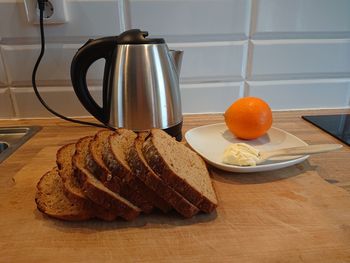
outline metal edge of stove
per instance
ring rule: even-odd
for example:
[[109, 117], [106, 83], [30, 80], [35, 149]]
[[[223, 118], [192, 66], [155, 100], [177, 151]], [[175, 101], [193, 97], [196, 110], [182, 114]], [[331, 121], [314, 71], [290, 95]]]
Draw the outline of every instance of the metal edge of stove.
[[7, 127], [1, 128], [0, 126], [0, 131], [4, 133], [13, 134], [24, 133], [24, 135], [18, 139], [13, 142], [3, 141], [2, 142], [6, 143], [8, 146], [5, 150], [0, 153], [0, 164], [4, 161], [11, 155], [19, 148], [35, 135], [38, 132], [43, 128], [40, 126], [15, 126], [13, 127]]

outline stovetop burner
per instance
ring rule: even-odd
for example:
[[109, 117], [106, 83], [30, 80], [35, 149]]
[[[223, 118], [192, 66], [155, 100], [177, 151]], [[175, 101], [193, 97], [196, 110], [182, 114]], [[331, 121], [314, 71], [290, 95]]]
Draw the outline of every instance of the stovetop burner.
[[350, 114], [338, 114], [336, 115], [318, 115], [302, 116], [303, 119], [313, 124], [341, 141], [349, 146], [350, 146]]

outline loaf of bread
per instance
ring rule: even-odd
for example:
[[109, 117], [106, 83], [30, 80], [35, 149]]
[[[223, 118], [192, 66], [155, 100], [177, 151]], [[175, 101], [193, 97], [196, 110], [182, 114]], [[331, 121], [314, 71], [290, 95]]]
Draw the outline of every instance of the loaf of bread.
[[80, 139], [75, 143], [67, 144], [59, 149], [56, 156], [57, 167], [42, 176], [37, 186], [36, 202], [38, 209], [45, 214], [59, 219], [72, 221], [85, 220], [96, 218], [109, 221], [119, 218], [126, 220], [133, 220], [142, 212], [148, 214], [157, 209], [165, 213], [173, 209], [186, 218], [191, 218], [199, 212], [210, 213], [217, 207], [217, 199], [209, 173], [203, 160], [194, 152], [183, 144], [178, 142], [162, 130], [154, 129], [148, 132], [136, 133], [126, 129], [119, 129], [115, 131], [100, 130], [93, 136], [87, 136]]

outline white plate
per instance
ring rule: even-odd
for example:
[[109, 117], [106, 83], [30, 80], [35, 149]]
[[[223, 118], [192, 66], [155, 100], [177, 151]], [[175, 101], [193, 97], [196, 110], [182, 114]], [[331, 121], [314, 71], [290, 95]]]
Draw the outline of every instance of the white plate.
[[233, 136], [224, 123], [219, 124], [216, 124], [203, 126], [192, 129], [185, 133], [185, 137], [189, 145], [209, 163], [218, 168], [226, 171], [244, 173], [267, 171], [274, 170], [290, 166], [301, 162], [307, 159], [310, 155], [298, 156], [289, 156], [277, 157], [256, 166], [243, 166], [229, 165], [222, 163], [222, 155], [227, 146], [233, 143], [243, 142], [252, 146], [262, 151], [274, 150], [284, 148], [302, 146], [304, 146], [308, 144], [295, 136], [281, 129], [273, 127], [263, 136], [254, 140], [240, 140]]

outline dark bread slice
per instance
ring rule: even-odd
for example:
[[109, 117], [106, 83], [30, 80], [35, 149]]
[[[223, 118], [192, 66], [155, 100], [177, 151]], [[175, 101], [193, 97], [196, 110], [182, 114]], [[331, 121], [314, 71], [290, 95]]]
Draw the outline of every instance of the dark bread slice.
[[86, 168], [85, 164], [90, 142], [93, 138], [93, 136], [88, 136], [80, 139], [76, 144], [76, 151], [73, 157], [73, 166], [80, 182], [85, 195], [89, 197], [93, 202], [109, 210], [114, 211], [121, 217], [127, 220], [131, 220], [137, 217], [140, 213], [140, 209], [136, 206], [116, 193], [113, 192], [106, 187], [88, 170]]
[[[172, 207], [166, 202], [151, 189], [147, 186], [137, 177], [133, 173], [126, 159], [127, 153], [137, 137], [137, 134], [130, 130], [120, 129], [117, 132], [109, 136], [104, 152], [104, 160], [108, 167], [112, 173], [113, 177], [117, 177], [121, 179], [123, 183], [126, 187], [122, 187], [121, 195], [129, 196], [127, 198], [137, 205], [146, 213], [150, 213], [154, 206], [158, 208], [164, 212], [168, 212]], [[127, 191], [123, 191], [123, 189], [127, 189]], [[131, 191], [133, 195], [129, 195]]]
[[71, 143], [73, 144], [68, 144], [63, 146], [57, 151], [56, 156], [56, 162], [58, 169], [59, 174], [62, 179], [64, 186], [67, 195], [70, 195], [72, 199], [86, 199], [86, 198], [81, 189], [78, 182], [76, 176], [75, 178], [74, 173], [72, 165], [72, 158], [75, 152], [75, 143]]
[[117, 219], [117, 215], [114, 211], [110, 211], [94, 203], [85, 195], [81, 186], [74, 172], [72, 164], [72, 158], [75, 152], [75, 144], [73, 143], [64, 146], [60, 148], [57, 152], [56, 157], [56, 161], [58, 168], [58, 172], [62, 180], [66, 196], [73, 202], [77, 202], [84, 203], [85, 206], [90, 208], [94, 212], [94, 216], [103, 220], [110, 221]]
[[103, 160], [103, 152], [108, 142], [108, 137], [115, 132], [108, 130], [101, 130], [95, 134], [94, 139], [90, 141], [89, 147], [89, 151], [86, 160], [86, 165], [89, 170], [108, 188], [114, 192], [121, 194], [121, 191], [128, 193], [122, 196], [129, 200], [132, 200], [132, 198], [128, 198], [132, 193], [131, 189], [127, 185], [123, 184], [122, 180], [118, 177], [113, 177], [110, 170], [106, 165]]
[[140, 209], [146, 213], [150, 213], [153, 208], [150, 203], [143, 199], [143, 197], [133, 189], [131, 185], [117, 176], [112, 176], [111, 172], [104, 162], [102, 154], [108, 143], [108, 139], [110, 135], [114, 134], [114, 132], [106, 130], [98, 131], [90, 143], [89, 148], [89, 155], [87, 158], [87, 166], [92, 173], [96, 176], [97, 175], [106, 187], [115, 192], [119, 194], [126, 199], [130, 201], [136, 205], [140, 207]]
[[144, 144], [143, 151], [145, 158], [150, 166], [165, 182], [167, 184], [202, 211], [208, 213], [212, 212], [217, 206], [217, 199], [211, 180], [209, 173], [203, 160], [193, 151], [181, 143], [178, 142], [164, 131], [157, 129], [152, 129], [151, 134]]
[[70, 221], [82, 221], [94, 218], [94, 211], [87, 207], [84, 202], [77, 202], [70, 199], [65, 195], [63, 183], [61, 178], [58, 174], [58, 169], [54, 168], [42, 176], [37, 185], [37, 190], [35, 200], [38, 210], [47, 215], [55, 218]]
[[134, 174], [146, 185], [165, 200], [178, 212], [182, 215], [187, 218], [193, 217], [194, 215], [198, 213], [199, 209], [192, 204], [177, 192], [166, 184], [151, 168], [148, 164], [143, 155], [142, 150], [143, 145], [148, 133], [140, 133], [130, 149], [127, 156], [127, 160]]
[[[105, 164], [103, 160], [103, 155], [102, 155], [105, 145], [107, 142], [109, 136], [114, 133], [114, 131], [108, 130], [101, 130], [96, 133], [94, 137], [91, 141], [89, 145], [89, 153], [88, 157], [86, 161], [86, 164], [88, 168], [94, 175], [98, 177], [100, 181], [104, 182], [108, 182], [110, 181], [112, 177], [111, 173], [108, 168]], [[115, 192], [119, 192], [119, 185], [117, 191]]]

